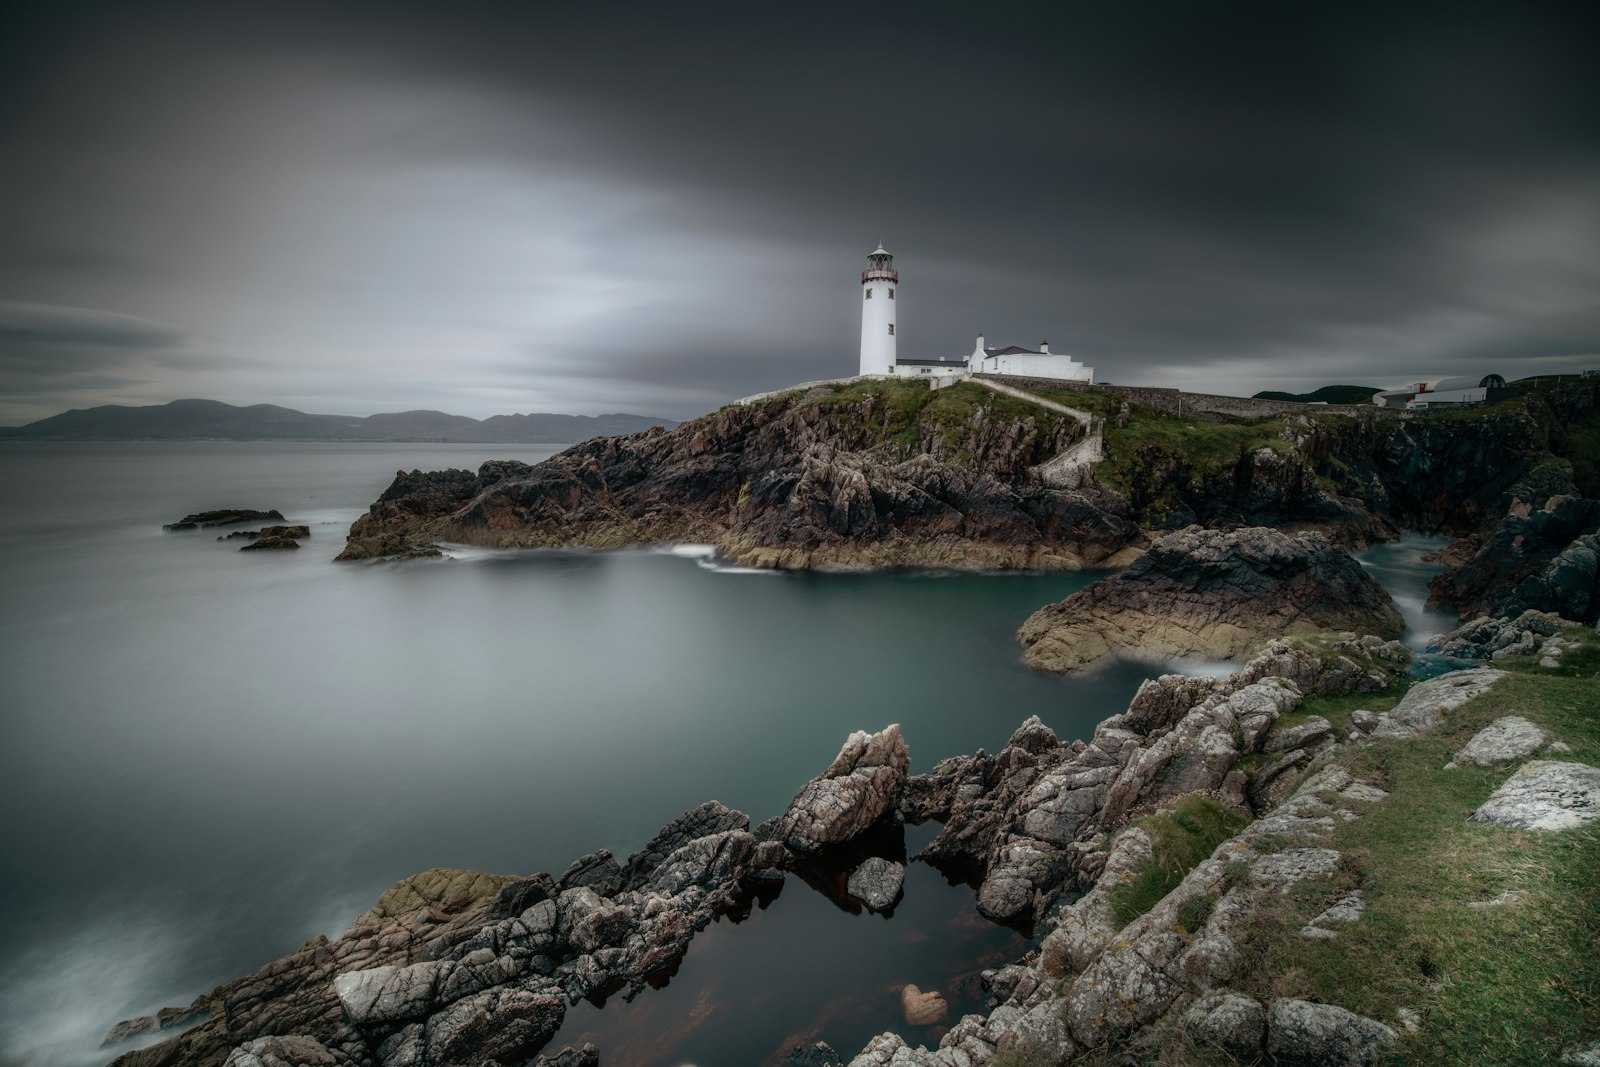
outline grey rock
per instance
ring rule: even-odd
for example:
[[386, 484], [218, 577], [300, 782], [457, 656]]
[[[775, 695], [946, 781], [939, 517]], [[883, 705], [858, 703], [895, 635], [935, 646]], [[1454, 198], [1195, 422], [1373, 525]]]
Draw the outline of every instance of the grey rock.
[[1332, 733], [1332, 725], [1328, 720], [1320, 716], [1311, 716], [1304, 722], [1294, 727], [1268, 733], [1262, 750], [1267, 753], [1275, 753], [1308, 746]]
[[1351, 713], [1350, 720], [1353, 727], [1364, 734], [1370, 734], [1375, 730], [1380, 721], [1378, 714], [1366, 709], [1358, 709]]
[[1197, 1041], [1220, 1048], [1231, 1056], [1241, 1059], [1247, 1059], [1259, 1056], [1264, 1045], [1267, 1022], [1266, 1008], [1259, 1002], [1241, 994], [1225, 991], [1209, 995], [1194, 1003], [1182, 1016], [1181, 1022], [1186, 1032]]
[[1600, 1067], [1600, 1040], [1595, 1040], [1587, 1045], [1569, 1050], [1564, 1053], [1560, 1062], [1578, 1067]]
[[345, 1054], [332, 1052], [312, 1037], [300, 1035], [260, 1038], [236, 1047], [224, 1062], [224, 1067], [343, 1067], [351, 1062]]
[[1339, 796], [1347, 800], [1369, 803], [1375, 803], [1380, 802], [1388, 797], [1388, 792], [1364, 782], [1355, 782], [1339, 792]]
[[560, 891], [576, 887], [589, 887], [602, 896], [612, 896], [621, 890], [624, 880], [622, 868], [617, 864], [609, 850], [602, 848], [575, 860], [558, 880], [557, 885]]
[[437, 1003], [437, 989], [441, 972], [451, 964], [444, 961], [427, 961], [409, 966], [388, 965], [338, 975], [334, 981], [334, 989], [349, 1020], [357, 1025], [408, 1020], [429, 1014]]
[[749, 817], [716, 801], [709, 801], [696, 808], [687, 811], [666, 825], [640, 850], [630, 856], [624, 868], [624, 884], [626, 888], [636, 888], [645, 883], [664, 860], [691, 841], [732, 830], [748, 830]]
[[875, 910], [887, 910], [899, 897], [903, 887], [905, 867], [901, 864], [879, 857], [870, 857], [849, 874], [846, 891]]
[[1534, 723], [1520, 716], [1508, 716], [1496, 720], [1475, 735], [1453, 758], [1457, 764], [1468, 763], [1486, 767], [1498, 762], [1525, 758], [1542, 748], [1549, 740], [1549, 735]]
[[874, 735], [860, 730], [850, 736], [829, 768], [800, 790], [779, 820], [775, 835], [792, 851], [809, 854], [850, 840], [867, 830], [892, 810], [909, 772], [909, 754], [897, 723]]
[[1600, 817], [1600, 769], [1582, 763], [1546, 761], [1531, 761], [1523, 766], [1495, 791], [1484, 804], [1469, 816], [1471, 821], [1538, 830], [1559, 830], [1575, 827]]
[[530, 1057], [552, 1037], [564, 1016], [566, 1005], [561, 997], [514, 988], [490, 990], [456, 1002], [427, 1019], [423, 1052], [430, 1067], [480, 1067], [488, 1061], [520, 1062]]
[[818, 1042], [813, 1045], [792, 1049], [784, 1060], [784, 1067], [843, 1067], [844, 1062], [833, 1048], [824, 1042]]
[[1325, 939], [1333, 937], [1333, 931], [1326, 928], [1333, 924], [1343, 924], [1357, 921], [1365, 909], [1365, 902], [1360, 890], [1354, 890], [1341, 897], [1311, 920], [1300, 931], [1301, 936], [1314, 939]]
[[123, 1042], [141, 1034], [156, 1032], [161, 1027], [158, 1018], [153, 1015], [132, 1018], [115, 1023], [101, 1042], [101, 1047], [106, 1047]]
[[1413, 737], [1429, 732], [1440, 724], [1451, 713], [1492, 688], [1507, 673], [1493, 668], [1474, 668], [1449, 673], [1415, 684], [1395, 709], [1382, 715], [1372, 736], [1398, 738]]
[[1279, 1067], [1361, 1067], [1375, 1063], [1398, 1039], [1398, 1034], [1386, 1025], [1336, 1006], [1291, 999], [1276, 999], [1268, 1009], [1267, 1055]]
[[1337, 851], [1323, 848], [1295, 848], [1258, 857], [1250, 862], [1250, 880], [1257, 885], [1275, 887], [1285, 892], [1293, 884], [1307, 878], [1330, 873], [1336, 869], [1340, 856]]

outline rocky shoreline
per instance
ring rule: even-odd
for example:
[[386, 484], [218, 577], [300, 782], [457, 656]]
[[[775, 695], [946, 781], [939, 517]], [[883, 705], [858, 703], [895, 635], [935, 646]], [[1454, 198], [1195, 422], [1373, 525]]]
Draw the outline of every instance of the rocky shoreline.
[[[1220, 1042], [1284, 1049], [1326, 1029], [1379, 1049], [1395, 1039], [1392, 1024], [1356, 1019], [1327, 1005], [1243, 1003], [1229, 992], [1229, 934], [1257, 897], [1329, 870], [1340, 858], [1316, 843], [1326, 829], [1383, 800], [1384, 790], [1351, 777], [1332, 757], [1338, 750], [1426, 733], [1504, 675], [1476, 668], [1415, 685], [1393, 712], [1353, 716], [1344, 735], [1319, 716], [1280, 726], [1308, 697], [1381, 692], [1404, 672], [1410, 654], [1395, 642], [1351, 636], [1314, 642], [1278, 641], [1228, 679], [1169, 676], [1145, 682], [1124, 713], [1102, 722], [1088, 741], [1064, 743], [1035, 718], [1021, 725], [1001, 752], [946, 759], [929, 774], [910, 776], [908, 746], [897, 727], [850, 736], [832, 764], [798, 792], [783, 814], [759, 826], [714, 801], [682, 814], [622, 864], [603, 850], [578, 859], [561, 876], [506, 877], [438, 869], [401, 882], [336, 940], [323, 939], [159, 1018], [120, 1024], [121, 1035], [202, 1019], [168, 1042], [122, 1055], [118, 1067], [219, 1064], [441, 1065], [599, 1063], [604, 1049], [543, 1050], [571, 1003], [600, 994], [639, 995], [675, 972], [696, 932], [795, 873], [822, 871], [849, 854], [848, 891], [868, 907], [892, 907], [904, 869], [888, 855], [861, 857], [859, 845], [901, 825], [938, 821], [939, 835], [914, 859], [972, 880], [979, 912], [995, 920], [1034, 926], [1040, 949], [985, 979], [998, 1005], [988, 1016], [968, 1016], [947, 1029], [937, 1050], [915, 1051], [893, 1034], [877, 1039], [851, 1064], [975, 1065], [1009, 1049], [1050, 1048], [1053, 1063], [1180, 1014]], [[1107, 893], [1149, 854], [1148, 836], [1129, 821], [1197, 796], [1208, 797], [1251, 820], [1147, 914], [1128, 925], [1115, 922]], [[1178, 913], [1206, 894], [1216, 899], [1202, 927], [1177, 935]], [[911, 990], [906, 1012], [926, 1021], [940, 1009], [936, 991]], [[1562, 621], [1529, 614], [1516, 633], [1562, 626]]]

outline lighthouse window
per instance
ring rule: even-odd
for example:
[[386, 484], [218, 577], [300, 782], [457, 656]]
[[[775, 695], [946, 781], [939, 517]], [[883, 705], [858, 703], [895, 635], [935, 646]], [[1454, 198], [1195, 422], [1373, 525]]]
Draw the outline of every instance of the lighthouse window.
[[872, 288], [867, 288], [865, 291], [865, 299], [872, 299], [873, 295], [873, 291]]
[[888, 335], [894, 335], [895, 331], [895, 327], [893, 323], [888, 323]]
[[888, 298], [892, 300], [895, 299], [895, 290], [892, 288], [888, 290]]

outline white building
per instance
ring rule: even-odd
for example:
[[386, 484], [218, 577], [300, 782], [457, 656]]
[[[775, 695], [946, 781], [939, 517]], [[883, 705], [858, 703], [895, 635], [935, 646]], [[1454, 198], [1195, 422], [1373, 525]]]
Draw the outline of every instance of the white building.
[[969, 376], [974, 373], [1035, 377], [1092, 384], [1095, 370], [1063, 354], [1050, 352], [1048, 342], [1042, 342], [1037, 350], [1014, 346], [1002, 348], [987, 344], [980, 334], [972, 352], [934, 358], [897, 357], [895, 332], [899, 274], [893, 267], [893, 257], [880, 244], [868, 257], [868, 268], [861, 272], [862, 318], [859, 373], [863, 375], [926, 376]]
[[1372, 401], [1376, 406], [1414, 410], [1422, 410], [1432, 407], [1484, 403], [1490, 389], [1502, 389], [1506, 387], [1505, 379], [1496, 373], [1480, 377], [1460, 377], [1410, 384], [1402, 388], [1383, 391], [1373, 395]]

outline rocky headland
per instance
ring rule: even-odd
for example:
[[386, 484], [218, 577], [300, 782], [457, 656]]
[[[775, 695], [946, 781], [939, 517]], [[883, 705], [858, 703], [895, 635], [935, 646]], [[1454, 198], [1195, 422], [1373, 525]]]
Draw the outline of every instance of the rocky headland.
[[[697, 931], [794, 875], [843, 885], [867, 907], [889, 907], [902, 890], [900, 861], [873, 841], [901, 841], [901, 825], [938, 821], [938, 836], [916, 857], [976, 886], [975, 905], [985, 916], [1032, 930], [1034, 950], [983, 977], [992, 1008], [951, 1021], [941, 992], [907, 985], [899, 992], [912, 1040], [886, 1032], [848, 1062], [854, 1067], [965, 1067], [1060, 1064], [1111, 1050], [1175, 1063], [1228, 1055], [1236, 1062], [1315, 1063], [1443, 1062], [1460, 1043], [1482, 1042], [1475, 1013], [1526, 962], [1503, 962], [1493, 940], [1537, 930], [1559, 978], [1511, 992], [1520, 1016], [1502, 1024], [1552, 1054], [1594, 1038], [1600, 1023], [1578, 998], [1596, 977], [1586, 935], [1594, 901], [1576, 909], [1561, 887], [1593, 880], [1592, 860], [1566, 843], [1600, 825], [1600, 729], [1592, 718], [1600, 646], [1593, 629], [1532, 613], [1509, 624], [1513, 635], [1554, 630], [1537, 650], [1413, 684], [1405, 678], [1409, 652], [1376, 636], [1278, 640], [1228, 679], [1166, 676], [1144, 683], [1125, 712], [1102, 722], [1089, 739], [1064, 742], [1035, 717], [1022, 724], [999, 753], [956, 757], [914, 776], [900, 728], [856, 733], [780, 815], [754, 828], [746, 816], [711, 801], [676, 818], [623, 863], [604, 850], [576, 859], [560, 877], [433, 870], [398, 884], [336, 940], [323, 938], [182, 1008], [121, 1024], [117, 1035], [188, 1025], [168, 1041], [120, 1056], [119, 1067], [601, 1064], [605, 1049], [546, 1049], [570, 1005], [585, 997], [644, 995], [674, 974]], [[832, 1048], [797, 1049], [793, 1064], [845, 1064]], [[1492, 941], [1486, 957], [1464, 925], [1471, 923]]]
[[1327, 630], [1347, 630], [1397, 639], [1404, 624], [1387, 591], [1347, 554], [1316, 532], [1290, 534], [1258, 527], [1221, 531], [1194, 527], [1160, 538], [1131, 566], [1033, 614], [1018, 631], [1029, 666], [1059, 674], [1084, 669], [1112, 656], [1159, 662], [1176, 658], [1217, 660], [1243, 657], [1273, 639]]
[[[640, 544], [705, 543], [740, 565], [787, 569], [866, 569], [912, 565], [966, 569], [1123, 567], [1161, 535], [1195, 525], [1219, 530], [1253, 526], [1322, 533], [1340, 547], [1357, 547], [1414, 530], [1456, 538], [1443, 557], [1452, 570], [1433, 585], [1434, 605], [1474, 615], [1535, 608], [1590, 622], [1600, 610], [1592, 541], [1600, 532], [1600, 383], [1586, 380], [1525, 392], [1485, 409], [1406, 415], [1348, 408], [1332, 414], [1311, 406], [1266, 418], [1248, 419], [1205, 412], [1169, 415], [1111, 390], [1072, 390], [1025, 380], [1022, 395], [1070, 406], [1081, 418], [970, 382], [930, 392], [921, 382], [860, 381], [801, 389], [730, 407], [676, 427], [585, 442], [536, 466], [492, 461], [474, 471], [402, 472], [351, 529], [340, 560], [437, 555], [442, 542], [509, 547], [614, 548]], [[1063, 478], [1063, 458], [1078, 464]]]

